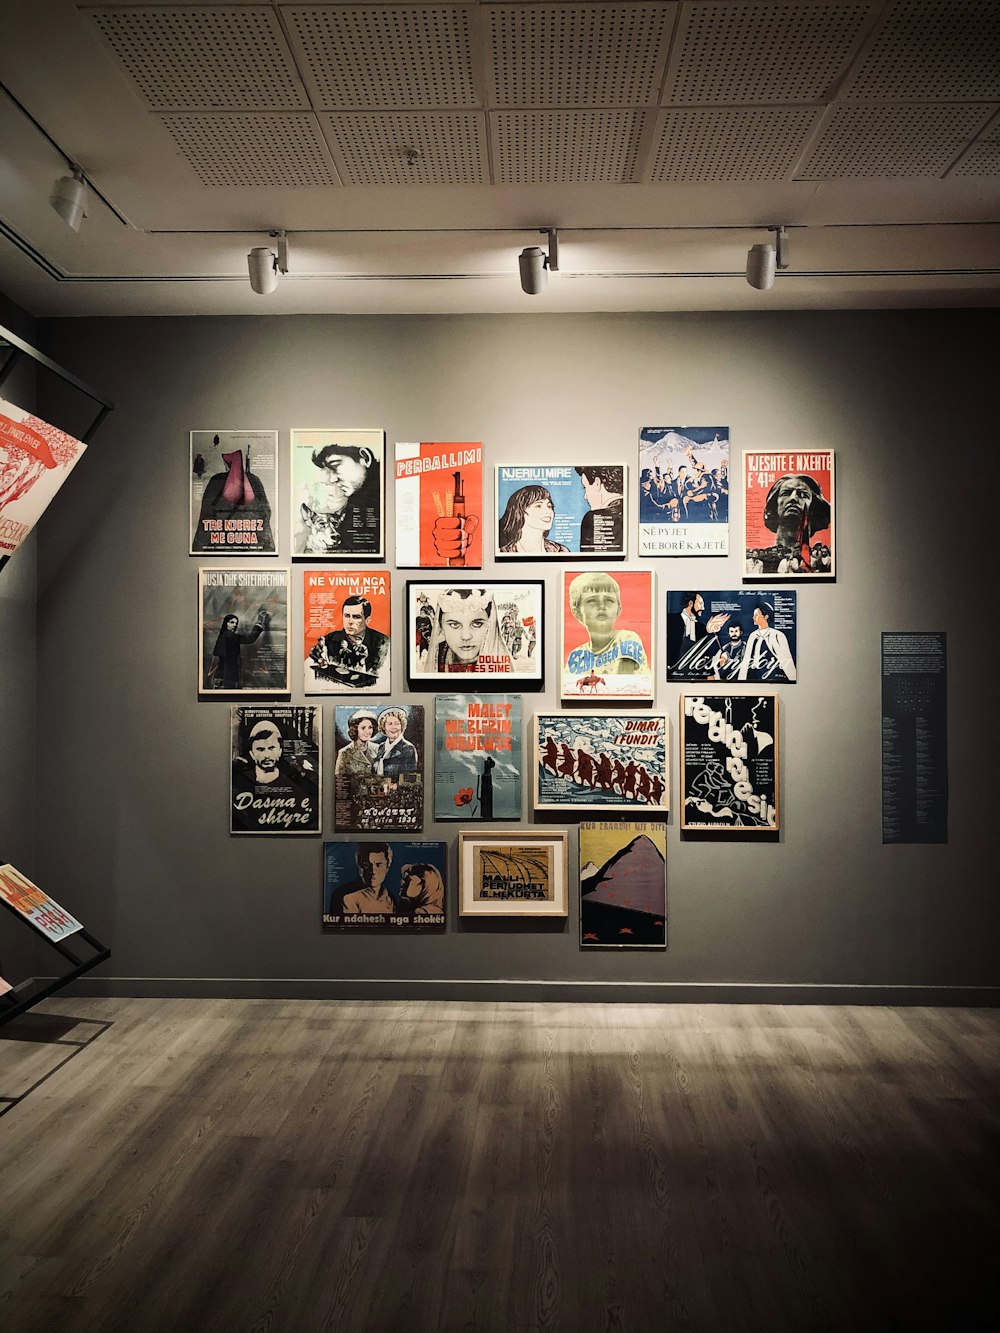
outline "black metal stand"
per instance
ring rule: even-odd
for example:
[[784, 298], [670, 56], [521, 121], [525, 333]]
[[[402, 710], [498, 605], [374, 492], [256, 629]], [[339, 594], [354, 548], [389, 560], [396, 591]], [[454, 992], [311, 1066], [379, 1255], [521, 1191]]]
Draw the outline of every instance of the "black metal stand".
[[[0, 997], [0, 1026], [64, 987], [72, 981], [110, 958], [111, 951], [83, 929], [57, 941], [52, 939], [4, 900], [0, 898], [0, 904], [72, 964], [68, 971], [56, 978], [28, 978]], [[66, 942], [84, 940], [92, 955], [81, 957]]]

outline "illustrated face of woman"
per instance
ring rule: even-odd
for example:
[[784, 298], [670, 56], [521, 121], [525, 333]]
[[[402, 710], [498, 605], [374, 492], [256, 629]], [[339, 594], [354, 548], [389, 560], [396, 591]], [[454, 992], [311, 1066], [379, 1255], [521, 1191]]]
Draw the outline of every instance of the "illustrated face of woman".
[[402, 732], [402, 724], [399, 718], [393, 714], [388, 714], [383, 720], [383, 730], [388, 740], [392, 741], [398, 739]]
[[447, 646], [460, 662], [472, 662], [478, 658], [489, 626], [489, 617], [484, 610], [472, 607], [446, 612], [443, 619], [442, 626]]
[[357, 744], [362, 745], [371, 739], [374, 732], [374, 725], [370, 719], [361, 719], [357, 725]]
[[524, 518], [524, 526], [545, 531], [551, 527], [554, 519], [554, 507], [551, 499], [541, 499], [527, 506]]
[[230, 615], [224, 618], [223, 626], [225, 630], [235, 631], [238, 624], [238, 617], [234, 615]]

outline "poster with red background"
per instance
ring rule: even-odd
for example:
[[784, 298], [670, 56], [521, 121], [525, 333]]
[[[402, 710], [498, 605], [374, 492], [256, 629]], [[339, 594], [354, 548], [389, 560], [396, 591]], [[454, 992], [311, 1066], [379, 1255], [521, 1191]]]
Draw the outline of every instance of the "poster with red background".
[[743, 577], [835, 577], [835, 550], [834, 451], [821, 449], [777, 452], [744, 451], [745, 536]]
[[[390, 577], [388, 572], [376, 570], [353, 571], [305, 570], [303, 576], [303, 631], [304, 693], [308, 695], [353, 693], [386, 694], [390, 688]], [[366, 604], [371, 615], [365, 616]]]
[[652, 702], [655, 695], [653, 653], [653, 572], [617, 570], [562, 574], [561, 700], [582, 700], [592, 705], [599, 700]]
[[482, 568], [482, 446], [481, 442], [422, 443], [396, 443], [394, 480], [395, 486], [396, 561], [398, 568]]

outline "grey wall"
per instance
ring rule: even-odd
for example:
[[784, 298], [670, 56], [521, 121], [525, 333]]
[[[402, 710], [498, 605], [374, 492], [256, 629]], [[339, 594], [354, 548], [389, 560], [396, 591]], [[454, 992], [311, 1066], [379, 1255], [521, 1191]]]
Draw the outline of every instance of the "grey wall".
[[[48, 352], [116, 401], [118, 406], [47, 518], [39, 550], [39, 832], [35, 862], [44, 883], [115, 950], [106, 972], [123, 991], [258, 993], [382, 992], [362, 982], [465, 982], [459, 994], [484, 995], [490, 980], [604, 984], [598, 994], [644, 996], [662, 983], [707, 986], [700, 994], [744, 994], [721, 985], [829, 987], [997, 987], [994, 803], [996, 612], [985, 586], [992, 556], [997, 408], [995, 312], [904, 313], [423, 318], [197, 318], [49, 321], [42, 328]], [[779, 843], [681, 840], [674, 816], [668, 828], [668, 942], [666, 953], [580, 953], [575, 904], [565, 924], [466, 923], [453, 911], [446, 936], [422, 939], [324, 936], [320, 928], [320, 840], [232, 839], [228, 832], [228, 706], [196, 698], [197, 559], [187, 556], [187, 441], [190, 428], [278, 428], [284, 455], [290, 426], [382, 425], [389, 439], [484, 440], [487, 463], [624, 459], [634, 467], [642, 424], [730, 424], [734, 450], [835, 447], [838, 467], [838, 582], [799, 589], [799, 685], [782, 688], [782, 833]], [[948, 846], [882, 847], [880, 839], [880, 630], [947, 630], [950, 680], [951, 832]], [[737, 557], [655, 561], [658, 604], [669, 587], [739, 585]], [[526, 697], [526, 712], [555, 707], [555, 616], [550, 616], [546, 694]], [[675, 786], [678, 687], [659, 684], [658, 704], [673, 717]], [[288, 563], [287, 490], [281, 498], [281, 554]], [[293, 642], [298, 633], [301, 568], [293, 575]], [[403, 684], [402, 638], [394, 636], [393, 681]], [[405, 574], [394, 576], [393, 608], [398, 630]], [[455, 839], [456, 827], [428, 824], [425, 835]], [[549, 608], [555, 607], [556, 570], [545, 568]]]

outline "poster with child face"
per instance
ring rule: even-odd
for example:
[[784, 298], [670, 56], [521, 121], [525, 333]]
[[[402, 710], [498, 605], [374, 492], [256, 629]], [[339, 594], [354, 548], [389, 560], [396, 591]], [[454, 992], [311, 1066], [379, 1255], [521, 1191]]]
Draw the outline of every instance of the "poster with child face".
[[564, 701], [582, 701], [592, 705], [601, 701], [648, 703], [654, 700], [653, 649], [653, 572], [617, 570], [562, 574], [562, 625], [560, 698]]

